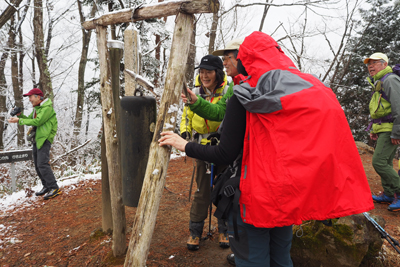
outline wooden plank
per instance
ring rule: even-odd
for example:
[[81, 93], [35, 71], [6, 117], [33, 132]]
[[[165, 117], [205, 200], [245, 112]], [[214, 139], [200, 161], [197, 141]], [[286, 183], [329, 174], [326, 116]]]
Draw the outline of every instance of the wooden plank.
[[120, 166], [118, 148], [118, 140], [116, 134], [116, 126], [115, 109], [113, 103], [113, 94], [111, 86], [111, 71], [108, 63], [109, 59], [109, 55], [107, 47], [107, 27], [97, 26], [97, 43], [99, 55], [100, 73], [100, 87], [105, 139], [110, 188], [113, 228], [113, 246], [112, 244], [113, 253], [115, 257], [123, 255], [126, 249], [126, 227], [125, 208], [122, 201], [122, 182], [120, 172]]
[[92, 19], [81, 24], [87, 30], [95, 29], [98, 26], [104, 26], [122, 23], [134, 22], [147, 19], [164, 17], [178, 14], [180, 12], [188, 14], [203, 13], [214, 13], [218, 11], [219, 7], [219, 0], [194, 0], [190, 1], [186, 0], [182, 0], [176, 1], [163, 2], [152, 5], [144, 5], [137, 8], [129, 8], [102, 15], [101, 17]]
[[190, 44], [191, 36], [193, 32], [194, 15], [180, 13], [177, 17], [173, 38], [164, 92], [162, 98], [156, 124], [156, 130], [150, 148], [149, 159], [139, 202], [135, 217], [128, 250], [124, 266], [132, 266], [136, 267], [145, 266], [155, 225], [158, 210], [164, 186], [171, 151], [171, 147], [159, 147], [158, 140], [160, 137], [160, 132], [169, 130], [172, 131], [175, 125], [180, 95], [181, 94]]
[[[124, 59], [125, 69], [131, 70], [135, 73], [139, 74], [139, 49], [138, 45], [139, 41], [139, 34], [136, 28], [135, 29], [132, 25], [124, 31]], [[136, 88], [136, 82], [135, 78], [130, 75], [125, 75], [125, 96], [133, 96]]]

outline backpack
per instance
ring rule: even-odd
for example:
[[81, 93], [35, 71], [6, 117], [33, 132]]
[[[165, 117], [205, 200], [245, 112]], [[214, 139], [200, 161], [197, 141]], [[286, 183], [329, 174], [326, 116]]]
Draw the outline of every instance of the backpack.
[[235, 172], [233, 166], [229, 166], [213, 180], [214, 187], [211, 194], [211, 198], [212, 202], [217, 208], [214, 214], [215, 217], [219, 219], [228, 220], [229, 214], [232, 208], [234, 234], [235, 240], [239, 241], [239, 238], [237, 222], [237, 215], [239, 211], [239, 200], [241, 192], [239, 187], [240, 185], [240, 174], [232, 177]]
[[[374, 123], [378, 123], [379, 124], [384, 123], [393, 122], [394, 120], [391, 114], [381, 118], [375, 119], [371, 119], [371, 120], [366, 130], [367, 132], [370, 131], [371, 128]], [[389, 73], [388, 73], [381, 78], [378, 86], [381, 87], [381, 85], [388, 76], [392, 75], [396, 75], [400, 77], [400, 64], [396, 64], [392, 69], [393, 72]], [[381, 89], [377, 91], [380, 92], [383, 99], [390, 103], [390, 101], [388, 97], [382, 89]], [[374, 91], [371, 95], [371, 99], [372, 97], [375, 92]]]

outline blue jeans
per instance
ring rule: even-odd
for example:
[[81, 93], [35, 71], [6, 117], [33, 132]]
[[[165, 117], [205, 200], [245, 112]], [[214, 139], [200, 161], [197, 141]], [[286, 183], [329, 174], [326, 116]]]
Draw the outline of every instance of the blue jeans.
[[239, 241], [234, 239], [233, 218], [232, 212], [231, 212], [228, 223], [228, 227], [229, 241], [231, 248], [235, 255], [235, 260], [236, 266], [241, 267], [241, 266], [250, 267], [252, 266], [257, 267], [265, 266], [266, 267], [292, 267], [293, 265], [290, 255], [290, 252], [292, 240], [292, 226], [279, 227], [273, 228], [258, 228], [243, 222], [239, 213], [237, 219], [239, 237]]

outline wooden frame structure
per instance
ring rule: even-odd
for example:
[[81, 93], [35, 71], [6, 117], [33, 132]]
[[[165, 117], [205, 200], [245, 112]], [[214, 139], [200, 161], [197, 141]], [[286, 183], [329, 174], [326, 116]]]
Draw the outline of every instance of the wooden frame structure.
[[149, 158], [138, 207], [136, 213], [124, 266], [145, 266], [155, 225], [158, 210], [164, 186], [171, 151], [171, 147], [159, 147], [158, 140], [162, 131], [174, 130], [169, 125], [174, 124], [177, 113], [177, 109], [185, 75], [185, 70], [190, 46], [190, 42], [194, 29], [194, 13], [216, 13], [219, 8], [219, 0], [180, 0], [176, 1], [163, 2], [153, 5], [145, 5], [140, 7], [122, 10], [104, 15], [98, 18], [86, 21], [81, 25], [87, 30], [96, 29], [100, 66], [100, 86], [106, 150], [111, 197], [111, 202], [113, 221], [113, 252], [115, 257], [125, 254], [125, 216], [122, 198], [121, 181], [118, 158], [118, 139], [115, 127], [116, 123], [113, 102], [113, 96], [110, 79], [110, 67], [108, 63], [109, 54], [107, 48], [107, 25], [132, 22], [152, 18], [158, 18], [167, 16], [176, 15], [175, 25], [165, 84], [156, 123], [154, 136], [150, 147]]

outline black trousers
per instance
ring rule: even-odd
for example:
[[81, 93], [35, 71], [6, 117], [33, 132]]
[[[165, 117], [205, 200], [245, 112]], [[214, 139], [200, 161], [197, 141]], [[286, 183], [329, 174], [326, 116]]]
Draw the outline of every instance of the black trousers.
[[59, 188], [56, 181], [55, 177], [49, 163], [50, 157], [49, 153], [50, 153], [51, 144], [47, 139], [39, 150], [38, 148], [37, 150], [36, 143], [33, 144], [33, 158], [36, 171], [42, 183], [43, 187], [50, 189], [57, 189]]

